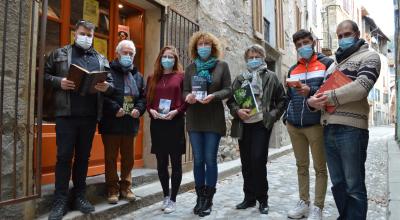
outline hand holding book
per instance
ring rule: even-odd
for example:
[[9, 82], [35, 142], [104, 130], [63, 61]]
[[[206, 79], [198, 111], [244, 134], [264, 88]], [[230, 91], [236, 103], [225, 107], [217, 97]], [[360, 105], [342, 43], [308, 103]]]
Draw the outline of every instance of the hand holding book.
[[249, 109], [239, 109], [237, 112], [238, 115], [240, 119], [244, 120], [242, 121], [247, 120], [251, 117], [251, 111], [253, 110]]

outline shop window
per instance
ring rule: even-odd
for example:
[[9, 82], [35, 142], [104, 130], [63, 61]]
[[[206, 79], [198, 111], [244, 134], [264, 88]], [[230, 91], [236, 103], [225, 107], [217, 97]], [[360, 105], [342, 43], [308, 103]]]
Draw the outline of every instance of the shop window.
[[96, 27], [95, 31], [96, 33], [108, 36], [109, 34], [109, 26], [110, 20], [109, 11], [110, 5], [109, 1], [103, 0], [97, 1], [99, 0], [74, 0], [71, 4], [71, 14], [70, 19], [71, 25], [75, 25], [78, 21], [83, 19], [92, 22]]

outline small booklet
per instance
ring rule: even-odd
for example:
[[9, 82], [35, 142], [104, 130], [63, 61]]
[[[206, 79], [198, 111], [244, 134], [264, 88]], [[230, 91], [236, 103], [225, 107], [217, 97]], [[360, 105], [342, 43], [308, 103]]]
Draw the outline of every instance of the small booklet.
[[255, 96], [251, 85], [248, 82], [248, 84], [234, 91], [234, 98], [237, 104], [239, 104], [241, 109], [249, 109], [251, 110], [250, 115], [253, 115], [259, 112], [259, 107], [255, 98]]
[[158, 110], [158, 112], [161, 116], [165, 117], [170, 111], [171, 104], [171, 100], [167, 99], [160, 99]]
[[[326, 91], [333, 90], [341, 87], [351, 82], [352, 82], [352, 80], [339, 70], [335, 70], [324, 83], [320, 87], [316, 94], [324, 93]], [[336, 110], [335, 106], [331, 106], [329, 105], [327, 107], [326, 105], [326, 110], [328, 113], [332, 113]]]
[[67, 76], [67, 80], [73, 81], [75, 85], [75, 87], [74, 91], [79, 93], [79, 94], [83, 96], [89, 93], [89, 94], [93, 94], [99, 92], [94, 88], [97, 83], [100, 83], [106, 81], [107, 77], [108, 71], [94, 71], [90, 72], [87, 70], [77, 65], [73, 64], [71, 64], [69, 70], [69, 72]]
[[286, 81], [286, 83], [288, 87], [297, 88], [301, 88], [302, 85], [300, 80], [298, 79], [291, 78], [287, 78]]
[[123, 109], [125, 113], [125, 114], [129, 114], [130, 115], [134, 108], [134, 97], [132, 96], [126, 96], [128, 95], [124, 96]]
[[203, 100], [207, 95], [207, 81], [205, 78], [197, 76], [193, 76], [192, 79], [192, 94], [194, 94], [196, 98], [196, 100]]

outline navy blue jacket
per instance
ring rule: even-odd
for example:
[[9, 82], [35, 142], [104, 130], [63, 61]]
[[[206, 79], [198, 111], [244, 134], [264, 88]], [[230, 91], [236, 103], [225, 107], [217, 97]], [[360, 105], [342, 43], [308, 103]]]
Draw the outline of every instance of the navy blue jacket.
[[[299, 79], [303, 84], [307, 84], [310, 88], [310, 92], [309, 96], [314, 95], [321, 85], [324, 79], [325, 73], [329, 66], [333, 63], [332, 59], [327, 57], [322, 54], [318, 53], [313, 55], [308, 63], [304, 59], [300, 59], [297, 64], [291, 67], [288, 74], [288, 78], [292, 78]], [[311, 112], [307, 106], [306, 100], [309, 98], [299, 95], [294, 88], [288, 88], [287, 92], [288, 94], [288, 99], [287, 108], [283, 118], [284, 122], [287, 122], [294, 126], [299, 128], [311, 126], [320, 123], [320, 112]]]

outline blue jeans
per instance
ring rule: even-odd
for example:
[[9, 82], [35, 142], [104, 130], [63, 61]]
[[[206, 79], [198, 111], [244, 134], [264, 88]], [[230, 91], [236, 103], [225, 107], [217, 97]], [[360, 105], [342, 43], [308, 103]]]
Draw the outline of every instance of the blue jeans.
[[215, 187], [216, 185], [218, 175], [217, 162], [217, 155], [219, 144], [221, 138], [220, 134], [212, 132], [189, 132], [190, 141], [192, 146], [193, 153], [194, 159], [194, 173], [195, 183], [196, 187], [200, 187], [205, 186]]
[[367, 155], [367, 150], [369, 135], [369, 131], [365, 129], [361, 129], [349, 126], [332, 124], [324, 127], [324, 137], [326, 157], [331, 180], [332, 182], [332, 191], [338, 211], [340, 215], [339, 219], [354, 220], [362, 220], [366, 219], [368, 206], [366, 186], [365, 183], [365, 163]]

